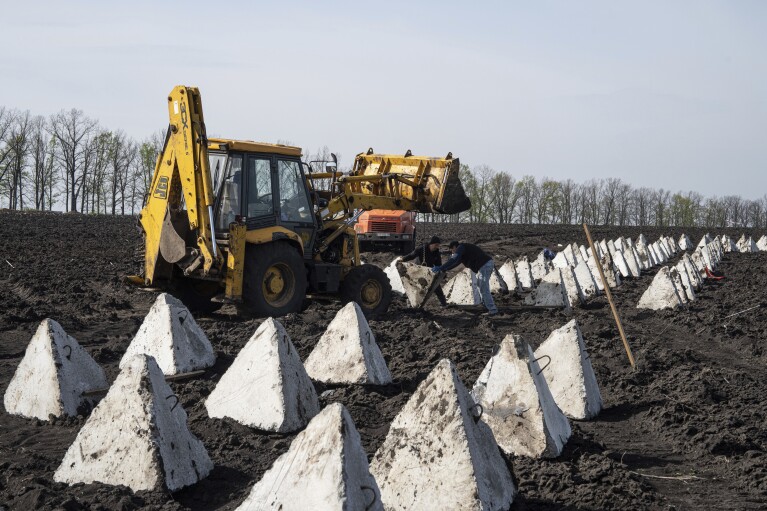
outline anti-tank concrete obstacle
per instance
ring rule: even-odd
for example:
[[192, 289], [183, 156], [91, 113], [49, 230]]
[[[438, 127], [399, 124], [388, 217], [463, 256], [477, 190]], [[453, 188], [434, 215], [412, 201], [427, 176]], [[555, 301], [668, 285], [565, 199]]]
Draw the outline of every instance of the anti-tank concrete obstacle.
[[385, 385], [391, 383], [392, 377], [363, 312], [356, 302], [350, 302], [338, 312], [325, 331], [304, 364], [307, 373], [313, 380], [325, 383], [346, 384], [362, 384]]
[[757, 247], [760, 251], [767, 251], [767, 235], [763, 235], [756, 243]]
[[49, 416], [76, 416], [80, 407], [91, 406], [95, 403], [82, 393], [107, 386], [104, 371], [77, 342], [73, 337], [69, 336], [57, 322], [51, 319], [45, 319], [41, 323], [27, 346], [25, 354], [15, 372], [4, 395], [4, 407], [9, 414], [48, 420]]
[[489, 428], [480, 418], [481, 411], [461, 382], [453, 363], [443, 358], [419, 386], [391, 424], [388, 435], [372, 460], [370, 469], [380, 487], [383, 504], [387, 510], [440, 509], [463, 510], [507, 510], [516, 492], [512, 478]]
[[[665, 266], [660, 269], [647, 289], [640, 298], [636, 308], [657, 310], [669, 308], [675, 308], [685, 303], [686, 299], [683, 300], [672, 275], [676, 270]], [[681, 290], [682, 295], [685, 292]]]
[[379, 488], [369, 470], [367, 456], [363, 449], [360, 437], [346, 408], [340, 402], [329, 405], [310, 421], [307, 427], [294, 438], [288, 451], [277, 459], [272, 466], [255, 485], [246, 499], [236, 510], [241, 511], [272, 510], [289, 511], [320, 510], [359, 510], [382, 511]]
[[558, 457], [571, 434], [569, 422], [555, 403], [538, 363], [530, 347], [519, 336], [506, 335], [497, 352], [487, 364], [474, 385], [472, 395], [483, 411], [482, 419], [489, 425], [499, 446], [505, 453], [533, 457]]
[[209, 416], [213, 418], [230, 418], [242, 424], [263, 430], [284, 433], [296, 431], [304, 427], [320, 410], [318, 398], [313, 385], [290, 338], [282, 325], [272, 318], [268, 318], [259, 327], [222, 377], [205, 402]]
[[397, 263], [401, 260], [397, 258], [390, 263], [384, 270], [384, 272], [389, 280], [393, 292], [401, 295], [405, 295], [405, 289], [403, 285], [401, 277], [397, 267]]
[[215, 363], [216, 357], [211, 344], [206, 335], [197, 324], [186, 306], [176, 298], [166, 293], [162, 293], [158, 296], [131, 343], [128, 347], [120, 363], [121, 368], [136, 354], [147, 354], [153, 356], [165, 375], [172, 375], [189, 372], [210, 367]]
[[524, 290], [534, 289], [535, 285], [530, 264], [528, 258], [525, 256], [521, 256], [515, 263], [515, 267], [518, 280], [520, 287]]
[[569, 267], [564, 268], [556, 268], [543, 277], [538, 286], [525, 297], [525, 305], [552, 307], [562, 307], [565, 311], [569, 311], [572, 306], [567, 290], [562, 277], [562, 271], [571, 271]]
[[437, 275], [431, 272], [431, 269], [425, 266], [409, 263], [404, 263], [400, 261], [396, 261], [396, 267], [399, 273], [404, 290], [411, 307], [415, 308], [422, 306], [430, 287]]
[[548, 338], [535, 350], [534, 355], [537, 359], [550, 391], [557, 405], [567, 417], [580, 420], [594, 418], [602, 409], [602, 399], [592, 365], [576, 320], [572, 320], [559, 329], [552, 331]]
[[444, 287], [444, 292], [448, 303], [459, 305], [477, 305], [481, 303], [481, 298], [477, 282], [477, 277], [469, 268], [465, 268], [450, 279]]
[[127, 361], [106, 396], [96, 407], [69, 448], [54, 475], [54, 481], [72, 484], [98, 482], [115, 485], [126, 485], [134, 491], [167, 489], [173, 491], [195, 483], [208, 475], [214, 466], [202, 443], [188, 430], [186, 413], [164, 378], [162, 371], [151, 356], [139, 354]]

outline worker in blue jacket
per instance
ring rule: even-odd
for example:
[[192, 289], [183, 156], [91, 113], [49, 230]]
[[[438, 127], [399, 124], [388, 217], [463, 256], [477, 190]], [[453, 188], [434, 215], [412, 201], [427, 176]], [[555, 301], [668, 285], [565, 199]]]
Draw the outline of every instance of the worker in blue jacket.
[[494, 262], [492, 258], [476, 245], [469, 243], [460, 243], [457, 241], [451, 241], [449, 245], [452, 255], [448, 262], [443, 265], [433, 267], [431, 271], [435, 273], [445, 272], [461, 264], [467, 267], [477, 275], [478, 285], [483, 302], [488, 311], [486, 315], [493, 316], [498, 314], [498, 310], [494, 302], [490, 289], [490, 278], [494, 269]]

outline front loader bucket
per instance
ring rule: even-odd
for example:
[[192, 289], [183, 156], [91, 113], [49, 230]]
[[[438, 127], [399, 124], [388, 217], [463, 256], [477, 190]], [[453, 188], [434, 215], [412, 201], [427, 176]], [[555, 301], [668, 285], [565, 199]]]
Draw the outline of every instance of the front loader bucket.
[[409, 152], [405, 155], [386, 155], [369, 153], [357, 155], [351, 176], [346, 181], [357, 184], [352, 191], [366, 195], [374, 195], [397, 199], [405, 199], [413, 202], [406, 209], [423, 213], [454, 214], [466, 211], [471, 208], [471, 201], [466, 195], [460, 179], [460, 163], [458, 158], [453, 159], [451, 154], [444, 158], [413, 156]]

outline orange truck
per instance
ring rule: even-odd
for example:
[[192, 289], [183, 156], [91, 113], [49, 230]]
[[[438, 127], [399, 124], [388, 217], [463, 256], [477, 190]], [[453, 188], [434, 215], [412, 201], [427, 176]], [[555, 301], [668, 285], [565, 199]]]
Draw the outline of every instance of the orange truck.
[[361, 214], [355, 226], [355, 230], [359, 241], [361, 251], [395, 250], [402, 254], [406, 254], [415, 249], [416, 239], [416, 230], [415, 225], [416, 213], [400, 210], [394, 210], [372, 209]]

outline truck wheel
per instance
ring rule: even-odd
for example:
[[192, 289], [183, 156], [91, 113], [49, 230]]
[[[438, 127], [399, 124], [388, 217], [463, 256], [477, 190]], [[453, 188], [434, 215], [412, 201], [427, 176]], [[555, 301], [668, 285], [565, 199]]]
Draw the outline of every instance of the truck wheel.
[[264, 245], [248, 245], [246, 249], [243, 282], [243, 301], [246, 309], [251, 313], [262, 317], [269, 316], [276, 317], [300, 310], [306, 294], [307, 278], [303, 260], [297, 249], [284, 242], [277, 242]]
[[174, 286], [171, 294], [183, 302], [186, 307], [192, 312], [211, 313], [221, 308], [223, 303], [210, 301], [213, 297], [222, 292], [223, 288], [216, 282], [190, 278], [178, 277], [173, 280]]
[[363, 264], [350, 270], [342, 282], [340, 292], [343, 303], [356, 301], [367, 318], [375, 318], [387, 311], [392, 298], [391, 286], [387, 276], [379, 267], [369, 264]]

